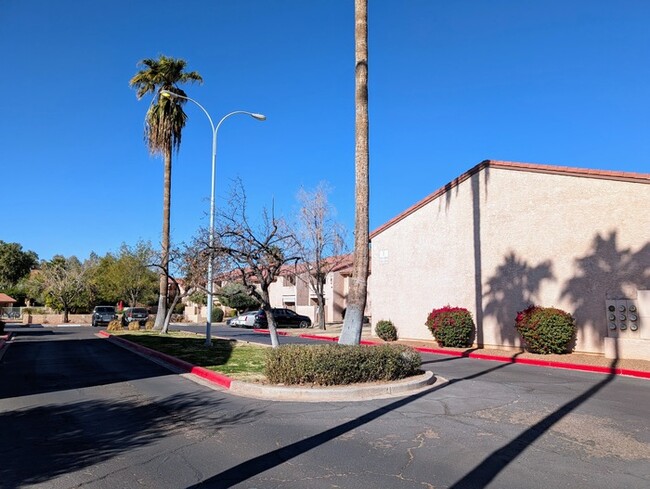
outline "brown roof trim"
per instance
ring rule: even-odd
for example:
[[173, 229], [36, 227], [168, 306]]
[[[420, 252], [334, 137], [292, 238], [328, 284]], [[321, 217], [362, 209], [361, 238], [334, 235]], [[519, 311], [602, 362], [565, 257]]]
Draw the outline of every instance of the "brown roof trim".
[[568, 176], [603, 179], [645, 184], [650, 184], [650, 174], [589, 169], [559, 166], [492, 160], [485, 160], [407, 209], [375, 230], [369, 235], [371, 239], [437, 198], [461, 184], [475, 174], [489, 167], [493, 168], [561, 175]]
[[7, 303], [13, 303], [17, 302], [17, 301], [8, 295], [4, 293], [0, 293], [0, 302]]

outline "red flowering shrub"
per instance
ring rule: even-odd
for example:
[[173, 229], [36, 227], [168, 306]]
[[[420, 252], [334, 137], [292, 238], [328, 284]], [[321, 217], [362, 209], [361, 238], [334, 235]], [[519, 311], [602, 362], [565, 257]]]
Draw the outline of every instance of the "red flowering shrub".
[[433, 310], [428, 316], [426, 323], [425, 323], [430, 330], [439, 345], [445, 347], [469, 347], [472, 345], [475, 326], [470, 312], [466, 308], [452, 307], [448, 305], [442, 308]]
[[555, 308], [546, 308], [532, 305], [517, 314], [515, 326], [523, 340], [528, 351], [535, 353], [547, 354], [552, 353], [567, 353], [569, 344], [574, 339], [576, 332], [575, 320], [569, 313]]

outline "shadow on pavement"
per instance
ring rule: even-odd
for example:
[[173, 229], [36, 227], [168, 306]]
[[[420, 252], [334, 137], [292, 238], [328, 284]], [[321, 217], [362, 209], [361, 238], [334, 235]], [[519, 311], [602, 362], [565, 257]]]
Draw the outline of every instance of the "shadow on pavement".
[[[100, 339], [88, 339], [52, 338], [37, 340], [35, 335], [33, 340], [24, 338], [22, 342], [14, 342], [5, 353], [0, 364], [0, 378], [5, 379], [0, 384], [0, 399], [47, 393], [72, 389], [77, 389], [154, 377], [170, 376], [169, 370]], [[57, 336], [66, 334], [57, 331]]]
[[0, 455], [5, 463], [0, 464], [0, 485], [4, 488], [15, 488], [46, 482], [58, 476], [93, 466], [113, 457], [128, 453], [137, 448], [153, 443], [157, 440], [192, 429], [202, 437], [208, 438], [223, 428], [245, 422], [264, 413], [257, 410], [247, 410], [228, 416], [220, 408], [220, 401], [206, 402], [205, 393], [175, 395], [161, 400], [144, 403], [140, 400], [94, 400], [62, 405], [56, 404], [0, 413], [0, 425], [2, 429], [0, 440]]
[[463, 378], [455, 379], [447, 383], [398, 400], [345, 423], [305, 439], [248, 460], [226, 470], [200, 483], [190, 487], [192, 489], [217, 487], [222, 488], [231, 487], [300, 455], [378, 418], [413, 402], [433, 392], [437, 391], [455, 383], [473, 379], [489, 373], [513, 365], [509, 363], [498, 365]]
[[[450, 487], [450, 489], [468, 489], [483, 488], [490, 484], [501, 471], [514, 460], [555, 424], [585, 402], [608, 384], [613, 381], [616, 375], [612, 373], [602, 380], [537, 423], [529, 428], [514, 439], [485, 458], [481, 463]], [[614, 370], [619, 360], [615, 359], [610, 366]]]

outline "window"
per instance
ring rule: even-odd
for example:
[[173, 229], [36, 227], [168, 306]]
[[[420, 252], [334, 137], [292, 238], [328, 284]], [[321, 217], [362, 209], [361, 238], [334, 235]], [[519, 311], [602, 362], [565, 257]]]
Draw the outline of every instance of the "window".
[[283, 285], [286, 286], [294, 286], [296, 282], [295, 275], [285, 275], [283, 278]]

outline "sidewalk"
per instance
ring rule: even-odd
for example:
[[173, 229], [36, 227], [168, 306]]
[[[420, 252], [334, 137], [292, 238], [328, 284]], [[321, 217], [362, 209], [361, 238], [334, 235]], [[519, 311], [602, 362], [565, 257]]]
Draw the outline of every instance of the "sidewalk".
[[[441, 348], [433, 338], [429, 340], [398, 340], [393, 343], [411, 346], [424, 353], [436, 354], [512, 363], [518, 363], [538, 366], [578, 370], [608, 374], [612, 373], [650, 379], [650, 361], [631, 359], [614, 359], [606, 358], [602, 355], [574, 353], [561, 355], [557, 354], [536, 354], [517, 349], [510, 350], [493, 348]], [[325, 331], [314, 328], [308, 330], [282, 329], [281, 333], [305, 338], [335, 341], [341, 332], [341, 324], [327, 326]], [[381, 339], [372, 336], [370, 326], [366, 325], [363, 329], [362, 336], [362, 343], [369, 344], [384, 343]]]

